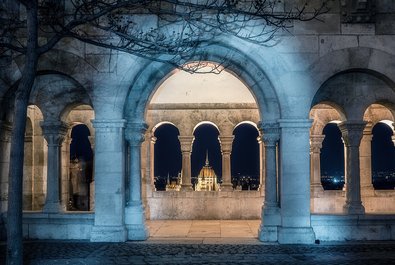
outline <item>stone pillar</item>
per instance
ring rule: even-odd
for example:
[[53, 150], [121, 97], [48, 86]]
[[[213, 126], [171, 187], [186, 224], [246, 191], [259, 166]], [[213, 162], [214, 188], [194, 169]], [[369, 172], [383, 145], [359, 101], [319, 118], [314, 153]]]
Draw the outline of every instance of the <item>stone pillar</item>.
[[157, 139], [155, 136], [151, 136], [149, 144], [149, 157], [150, 179], [151, 191], [156, 191], [155, 185], [154, 181], [155, 182], [154, 168], [155, 162], [154, 158], [155, 154], [155, 144]]
[[66, 136], [61, 149], [62, 155], [62, 162], [61, 193], [61, 206], [63, 211], [65, 211], [69, 209], [70, 197], [71, 197], [70, 190], [71, 183], [70, 178], [70, 148], [71, 140], [70, 135]]
[[278, 241], [278, 226], [281, 224], [279, 204], [277, 198], [277, 153], [277, 146], [280, 136], [279, 128], [277, 123], [260, 123], [259, 126], [262, 132], [262, 137], [265, 147], [265, 167], [266, 171], [265, 184], [265, 197], [262, 209], [262, 218], [259, 230], [259, 239], [262, 241]]
[[178, 136], [180, 143], [182, 155], [182, 180], [181, 191], [191, 191], [193, 190], [191, 182], [191, 159], [192, 145], [194, 140], [194, 136]]
[[265, 192], [265, 174], [266, 176], [265, 170], [266, 172], [265, 165], [265, 160], [266, 162], [265, 153], [265, 149], [263, 141], [262, 136], [258, 136], [257, 139], [259, 145], [259, 149], [260, 167], [260, 182], [259, 189], [261, 196], [264, 196]]
[[45, 204], [42, 212], [53, 213], [57, 213], [61, 211], [60, 198], [60, 191], [61, 169], [61, 149], [62, 143], [67, 133], [68, 129], [68, 125], [60, 121], [43, 121], [41, 125], [43, 132], [44, 138], [46, 139], [48, 148], [47, 159], [47, 190]]
[[32, 201], [33, 195], [33, 177], [34, 167], [33, 169], [34, 164], [33, 157], [34, 159], [33, 152], [33, 139], [32, 135], [25, 135], [24, 148], [24, 158], [23, 181], [23, 210], [32, 210], [33, 200]]
[[124, 242], [127, 238], [127, 233], [124, 220], [125, 220], [124, 210], [125, 206], [125, 178], [125, 151], [124, 132], [125, 120], [94, 120], [93, 124], [95, 128], [95, 149], [94, 164], [95, 186], [95, 219], [91, 234], [91, 241], [100, 242]]
[[359, 148], [363, 134], [366, 122], [362, 121], [347, 121], [341, 123], [338, 125], [341, 131], [346, 147], [347, 160], [346, 162], [347, 166], [346, 177], [347, 184], [346, 195], [346, 203], [343, 208], [345, 213], [350, 214], [364, 214], [365, 210], [362, 204], [361, 198], [360, 185], [360, 167], [359, 152]]
[[10, 144], [12, 129], [12, 125], [7, 122], [0, 121], [0, 213], [7, 212], [8, 196], [8, 182], [9, 172], [10, 152], [10, 148], [11, 144]]
[[359, 149], [360, 168], [361, 186], [361, 192], [362, 196], [374, 196], [374, 190], [372, 182], [372, 178], [371, 157], [371, 152], [372, 130], [372, 123], [367, 123], [363, 131], [363, 135], [361, 141]]
[[146, 124], [142, 123], [128, 123], [125, 135], [125, 137], [129, 144], [130, 155], [129, 172], [129, 199], [126, 206], [125, 213], [125, 222], [128, 233], [128, 240], [145, 240], [150, 236], [145, 221], [145, 213], [141, 193], [141, 181], [142, 177], [141, 172], [141, 145], [144, 140], [144, 134], [147, 128]]
[[232, 145], [234, 138], [234, 136], [219, 136], [218, 139], [220, 143], [222, 156], [222, 180], [221, 191], [233, 191], [233, 186], [231, 180], [231, 157]]
[[321, 182], [321, 177], [320, 158], [320, 154], [322, 146], [322, 143], [325, 137], [324, 135], [311, 135], [310, 140], [310, 165], [311, 169], [310, 170], [311, 178], [310, 183], [311, 181], [311, 191], [314, 195], [314, 193], [319, 193], [323, 191], [323, 188]]
[[[93, 170], [92, 170], [92, 180], [89, 187], [89, 209], [90, 211], [94, 211], [95, 207], [95, 181], [94, 170]], [[93, 155], [92, 168], [93, 169], [96, 167], [95, 166], [94, 160], [95, 154], [95, 137], [93, 136], [88, 136], [88, 137], [91, 147]]]
[[280, 194], [281, 206], [281, 225], [278, 232], [278, 242], [287, 244], [304, 243], [314, 243], [315, 235], [311, 226], [310, 217], [310, 145], [309, 147], [311, 120], [305, 119], [283, 119], [279, 121], [281, 129], [280, 148], [280, 155], [279, 159], [281, 170]]

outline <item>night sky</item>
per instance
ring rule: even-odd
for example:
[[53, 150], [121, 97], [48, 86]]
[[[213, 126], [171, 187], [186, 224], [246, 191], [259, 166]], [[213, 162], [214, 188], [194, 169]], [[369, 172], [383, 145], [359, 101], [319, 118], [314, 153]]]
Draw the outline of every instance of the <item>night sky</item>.
[[321, 155], [321, 176], [331, 176], [340, 175], [344, 176], [344, 145], [341, 138], [341, 134], [340, 130], [337, 125], [338, 124], [332, 123], [328, 123], [324, 128], [323, 133], [325, 137], [322, 144]]
[[77, 158], [80, 160], [82, 159], [86, 161], [91, 161], [93, 158], [93, 154], [89, 140], [88, 136], [90, 136], [90, 134], [89, 130], [87, 126], [83, 124], [81, 124], [73, 127], [71, 134], [72, 142], [71, 140], [70, 149], [70, 158], [71, 160]]
[[387, 125], [383, 123], [377, 123], [373, 128], [372, 132], [373, 136], [372, 141], [372, 173], [376, 172], [389, 171], [395, 171], [395, 148], [393, 143], [391, 137], [393, 133], [391, 128]]

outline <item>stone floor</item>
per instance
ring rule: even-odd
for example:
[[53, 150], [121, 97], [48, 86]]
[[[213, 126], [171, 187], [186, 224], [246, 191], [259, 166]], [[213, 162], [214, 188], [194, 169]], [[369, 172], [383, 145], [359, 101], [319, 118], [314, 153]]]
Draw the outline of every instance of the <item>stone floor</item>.
[[[338, 243], [334, 242], [311, 245], [289, 245], [267, 244], [258, 241], [256, 237], [260, 221], [256, 220], [250, 221], [231, 221], [221, 220], [199, 221], [162, 221], [148, 221], [151, 234], [150, 240], [139, 242], [111, 243], [93, 243], [86, 241], [26, 241], [24, 245], [24, 264], [59, 265], [71, 264], [75, 265], [84, 264], [92, 265], [131, 264], [274, 264], [369, 264], [395, 264], [395, 242], [391, 241], [383, 242], [346, 242]], [[6, 247], [4, 243], [0, 244], [0, 264], [5, 264]]]

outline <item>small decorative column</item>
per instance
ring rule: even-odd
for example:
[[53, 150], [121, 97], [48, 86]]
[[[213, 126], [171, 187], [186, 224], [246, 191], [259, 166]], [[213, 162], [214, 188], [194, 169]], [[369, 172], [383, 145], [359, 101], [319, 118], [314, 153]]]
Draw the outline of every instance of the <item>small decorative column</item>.
[[67, 211], [69, 209], [69, 205], [72, 194], [70, 194], [70, 187], [71, 183], [70, 178], [70, 150], [71, 138], [68, 134], [64, 140], [61, 148], [62, 156], [61, 154], [62, 159], [62, 163], [61, 192], [61, 206], [63, 211]]
[[232, 149], [232, 145], [234, 138], [234, 136], [219, 136], [218, 139], [220, 143], [222, 156], [222, 180], [221, 191], [233, 191], [233, 186], [231, 180], [231, 161], [230, 157]]
[[310, 157], [311, 161], [310, 163], [311, 169], [310, 174], [311, 172], [311, 191], [313, 194], [322, 192], [323, 188], [321, 182], [321, 177], [320, 158], [320, 154], [322, 146], [322, 143], [325, 137], [324, 135], [311, 135], [310, 140]]
[[[95, 209], [95, 177], [93, 169], [92, 172], [92, 177], [89, 189], [89, 209], [90, 211], [94, 211]], [[95, 137], [93, 136], [88, 136], [88, 139], [90, 143], [93, 155], [94, 158], [95, 155]], [[94, 159], [93, 159], [92, 164], [92, 168], [96, 167], [95, 166], [94, 163]]]
[[125, 137], [129, 144], [130, 155], [129, 185], [129, 198], [125, 210], [125, 222], [128, 233], [128, 240], [146, 240], [149, 236], [149, 232], [145, 223], [145, 214], [144, 207], [142, 203], [141, 190], [141, 145], [144, 140], [144, 134], [147, 128], [147, 125], [143, 123], [128, 123], [126, 131]]
[[151, 136], [149, 144], [149, 160], [150, 166], [149, 164], [150, 172], [150, 182], [151, 189], [152, 191], [156, 191], [155, 184], [155, 171], [154, 167], [155, 163], [154, 156], [155, 158], [155, 146], [154, 148], [157, 139], [155, 136]]
[[8, 179], [9, 173], [10, 151], [10, 144], [12, 129], [12, 125], [7, 122], [0, 121], [0, 213], [7, 212], [8, 194]]
[[366, 122], [362, 121], [347, 121], [341, 123], [338, 125], [341, 131], [346, 147], [347, 158], [346, 165], [347, 163], [346, 179], [347, 183], [346, 196], [346, 203], [343, 208], [346, 214], [364, 214], [365, 210], [362, 204], [361, 197], [360, 186], [360, 167], [359, 152], [359, 148], [363, 134]]
[[266, 162], [265, 153], [265, 149], [263, 141], [262, 136], [258, 136], [257, 139], [259, 146], [260, 170], [260, 184], [259, 189], [261, 196], [264, 196], [265, 192], [265, 174], [266, 176], [265, 169], [265, 160]]
[[278, 123], [261, 123], [257, 126], [261, 127], [262, 137], [265, 147], [265, 160], [264, 160], [266, 172], [265, 183], [265, 197], [262, 209], [262, 218], [260, 227], [258, 232], [260, 241], [277, 241], [277, 237], [278, 227], [281, 223], [280, 214], [280, 210], [277, 198], [277, 163], [276, 159], [277, 145], [280, 137]]
[[191, 159], [192, 145], [194, 140], [194, 136], [178, 136], [180, 142], [182, 155], [182, 180], [181, 191], [191, 191], [193, 190], [191, 182]]
[[360, 168], [361, 186], [361, 196], [374, 196], [374, 190], [372, 182], [371, 156], [371, 152], [372, 130], [372, 123], [367, 123], [363, 131], [363, 135], [361, 141], [359, 149]]
[[127, 233], [125, 225], [125, 217], [124, 213], [125, 203], [125, 151], [124, 132], [125, 120], [94, 120], [93, 124], [95, 128], [95, 146], [94, 165], [95, 187], [95, 219], [91, 234], [91, 241], [98, 242], [124, 242], [127, 238]]
[[61, 169], [61, 149], [62, 143], [67, 133], [68, 129], [68, 125], [61, 121], [43, 121], [41, 125], [43, 132], [44, 138], [46, 139], [48, 148], [47, 169], [47, 191], [45, 203], [43, 210], [43, 212], [50, 213], [57, 213], [61, 211], [60, 198], [60, 191]]
[[311, 226], [310, 201], [310, 148], [309, 144], [310, 140], [310, 134], [311, 120], [305, 119], [284, 119], [279, 120], [281, 129], [280, 148], [280, 154], [281, 178], [280, 187], [281, 195], [280, 199], [281, 207], [281, 225], [278, 232], [278, 242], [286, 244], [310, 243], [314, 243], [315, 235]]

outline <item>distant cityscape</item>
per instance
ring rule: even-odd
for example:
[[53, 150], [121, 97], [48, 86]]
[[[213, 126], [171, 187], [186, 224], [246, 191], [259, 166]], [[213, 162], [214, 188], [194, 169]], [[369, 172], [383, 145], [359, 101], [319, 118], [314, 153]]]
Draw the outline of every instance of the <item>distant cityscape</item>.
[[[235, 176], [232, 176], [232, 180], [233, 188], [236, 190], [258, 190], [260, 183], [259, 176], [255, 175], [243, 175], [239, 174]], [[155, 187], [157, 191], [165, 191], [166, 189], [166, 185], [169, 183], [177, 183], [178, 185], [179, 180], [178, 182], [179, 177], [177, 176], [155, 176]], [[192, 177], [191, 180], [192, 185], [194, 188], [198, 181], [198, 177]], [[222, 184], [222, 177], [218, 177], [218, 183]]]
[[[389, 190], [395, 188], [395, 171], [380, 171], [378, 172], [373, 172], [372, 178], [372, 182], [374, 189], [383, 190]], [[321, 178], [321, 182], [324, 190], [339, 190], [343, 189], [344, 183], [344, 176], [342, 172], [335, 172], [331, 174], [324, 172]]]

